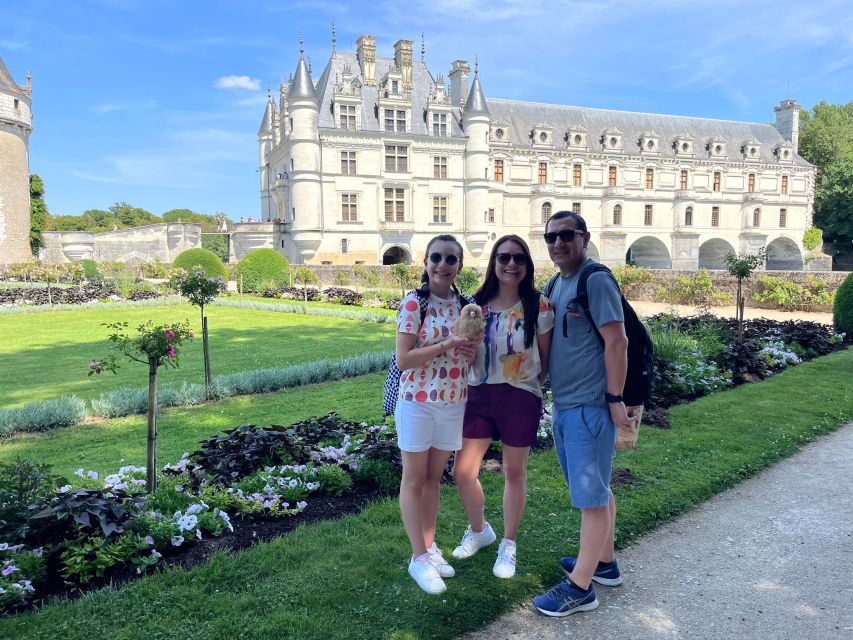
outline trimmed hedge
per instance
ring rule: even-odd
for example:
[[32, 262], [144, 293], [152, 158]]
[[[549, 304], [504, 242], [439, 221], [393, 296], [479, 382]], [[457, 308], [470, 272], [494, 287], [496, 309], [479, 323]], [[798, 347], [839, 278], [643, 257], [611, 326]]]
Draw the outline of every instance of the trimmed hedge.
[[835, 292], [835, 300], [833, 308], [833, 323], [836, 329], [844, 332], [849, 335], [853, 335], [853, 271], [846, 278]]
[[236, 270], [236, 275], [238, 279], [242, 276], [242, 286], [244, 291], [253, 292], [259, 292], [269, 288], [288, 285], [290, 264], [284, 256], [273, 249], [258, 249], [248, 253], [238, 264]]
[[7, 436], [18, 431], [43, 431], [54, 427], [72, 425], [81, 422], [86, 416], [86, 406], [85, 401], [75, 396], [66, 396], [40, 402], [29, 403], [21, 407], [0, 410], [0, 436]]
[[220, 276], [227, 281], [228, 277], [228, 273], [221, 259], [214, 252], [201, 248], [185, 250], [177, 256], [171, 266], [172, 269], [181, 268], [188, 272], [200, 266], [207, 277], [213, 277]]

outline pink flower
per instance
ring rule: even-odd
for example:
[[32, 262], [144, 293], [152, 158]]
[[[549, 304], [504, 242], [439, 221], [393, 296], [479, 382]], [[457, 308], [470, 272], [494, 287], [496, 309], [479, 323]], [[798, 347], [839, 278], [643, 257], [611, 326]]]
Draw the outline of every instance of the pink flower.
[[194, 338], [194, 333], [191, 329], [188, 333], [188, 337], [190, 338]]
[[165, 332], [165, 333], [167, 340], [172, 340], [174, 336], [174, 332], [168, 329]]

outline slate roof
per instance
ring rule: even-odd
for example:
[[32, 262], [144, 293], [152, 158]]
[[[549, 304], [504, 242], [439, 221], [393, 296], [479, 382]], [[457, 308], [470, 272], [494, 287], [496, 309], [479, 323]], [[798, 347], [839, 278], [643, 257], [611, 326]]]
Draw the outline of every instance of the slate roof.
[[490, 112], [480, 84], [478, 73], [475, 72], [470, 91], [465, 103], [464, 112], [465, 115], [478, 114], [489, 114]]
[[11, 93], [15, 93], [28, 98], [28, 97], [23, 87], [19, 86], [15, 81], [11, 73], [1, 58], [0, 59], [0, 91]]
[[[660, 138], [658, 157], [678, 157], [672, 144], [679, 135], [693, 136], [694, 140], [694, 157], [708, 157], [704, 147], [711, 138], [720, 137], [726, 140], [726, 153], [720, 160], [739, 161], [743, 159], [741, 148], [745, 142], [754, 139], [760, 143], [760, 161], [777, 162], [774, 150], [785, 140], [773, 125], [680, 116], [641, 113], [582, 107], [556, 105], [490, 98], [489, 103], [492, 120], [503, 119], [509, 123], [508, 131], [511, 143], [516, 146], [530, 147], [530, 134], [536, 124], [546, 122], [553, 127], [555, 141], [560, 148], [566, 148], [561, 136], [571, 127], [581, 125], [588, 130], [586, 151], [602, 151], [601, 136], [608, 128], [618, 128], [622, 133], [622, 154], [639, 155], [654, 155], [640, 153], [638, 141], [642, 135], [654, 131]], [[811, 165], [795, 153], [795, 164], [802, 166]]]
[[287, 95], [288, 99], [301, 98], [316, 98], [316, 92], [309, 73], [304, 57], [301, 54], [297, 67], [296, 72], [288, 90]]

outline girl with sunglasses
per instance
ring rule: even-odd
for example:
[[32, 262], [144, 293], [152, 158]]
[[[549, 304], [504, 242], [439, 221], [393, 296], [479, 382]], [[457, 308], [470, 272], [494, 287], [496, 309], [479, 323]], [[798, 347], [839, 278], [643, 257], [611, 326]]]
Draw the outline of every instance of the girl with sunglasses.
[[452, 555], [456, 558], [467, 558], [496, 540], [496, 534], [484, 517], [484, 493], [478, 479], [482, 461], [493, 440], [502, 441], [504, 481], [504, 533], [492, 572], [499, 578], [510, 578], [515, 574], [516, 556], [516, 535], [525, 506], [527, 487], [527, 461], [530, 448], [535, 443], [542, 410], [541, 385], [547, 373], [554, 316], [546, 298], [534, 287], [534, 267], [528, 246], [520, 236], [508, 235], [499, 239], [492, 249], [484, 283], [474, 295], [475, 301], [483, 306], [487, 332], [469, 372], [469, 395], [464, 418], [462, 449], [456, 455], [453, 474], [470, 524]]
[[[475, 354], [476, 343], [452, 334], [452, 327], [465, 302], [452, 283], [462, 266], [463, 248], [452, 235], [439, 235], [431, 240], [427, 247], [420, 292], [412, 291], [402, 300], [397, 317], [396, 360], [401, 371], [400, 390], [394, 414], [403, 467], [399, 499], [403, 523], [412, 548], [408, 572], [421, 588], [432, 595], [446, 591], [443, 578], [454, 576], [454, 570], [444, 559], [434, 540], [439, 500], [439, 484], [451, 453], [462, 447], [462, 423], [467, 395], [468, 366]], [[420, 297], [429, 300], [422, 323]]]

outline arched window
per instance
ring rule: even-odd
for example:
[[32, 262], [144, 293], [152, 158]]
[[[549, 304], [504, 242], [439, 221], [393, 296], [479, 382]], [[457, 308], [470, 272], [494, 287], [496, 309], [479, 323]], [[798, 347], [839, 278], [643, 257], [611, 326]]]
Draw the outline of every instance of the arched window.
[[542, 223], [546, 224], [551, 215], [552, 210], [552, 206], [550, 202], [543, 203], [541, 208], [542, 218]]
[[613, 225], [622, 225], [622, 204], [616, 204], [613, 209]]
[[685, 217], [684, 226], [693, 226], [693, 206], [688, 206], [685, 211]]
[[760, 208], [756, 208], [753, 213], [753, 217], [752, 226], [755, 227], [760, 227], [760, 216], [761, 212]]

